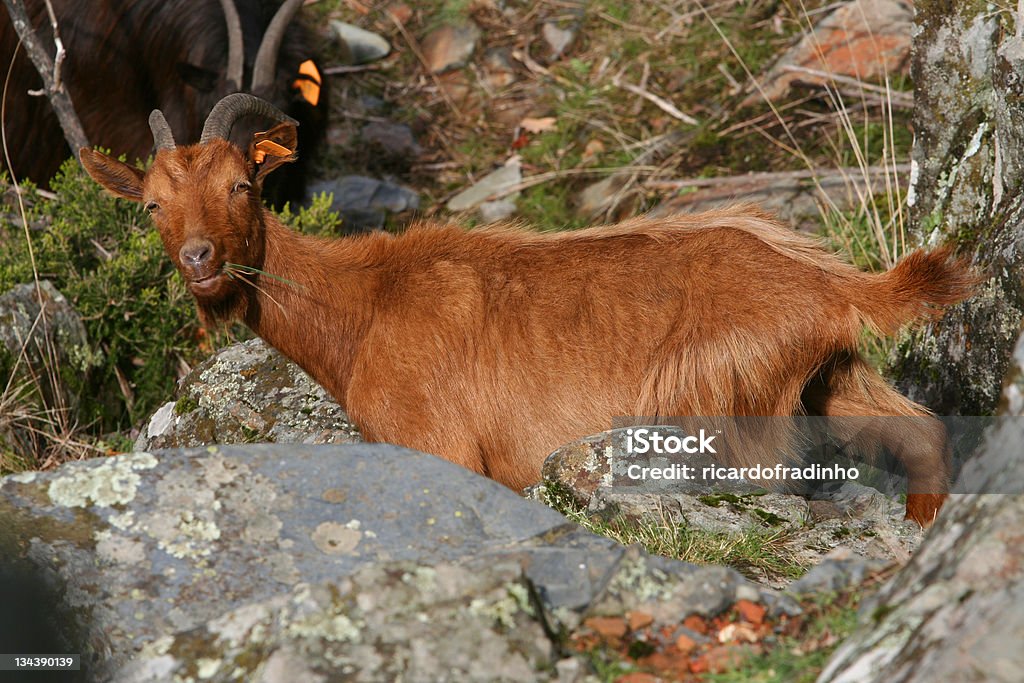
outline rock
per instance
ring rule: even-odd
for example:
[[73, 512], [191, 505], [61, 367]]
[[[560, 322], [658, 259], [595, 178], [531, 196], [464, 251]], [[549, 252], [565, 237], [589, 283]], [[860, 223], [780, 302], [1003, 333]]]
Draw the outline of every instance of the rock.
[[912, 73], [917, 93], [913, 125], [915, 136], [908, 201], [913, 229], [922, 245], [950, 242], [973, 261], [984, 281], [975, 297], [950, 309], [943, 319], [909, 334], [894, 352], [890, 363], [900, 389], [940, 414], [991, 415], [998, 405], [1000, 385], [1024, 315], [1024, 197], [1017, 190], [1024, 181], [1024, 123], [1019, 114], [1024, 52], [1010, 16], [990, 13], [980, 6], [956, 6], [932, 0], [918, 3]]
[[730, 568], [700, 567], [643, 553], [583, 531], [546, 507], [525, 501], [501, 485], [433, 456], [383, 444], [327, 446], [267, 444], [142, 453], [70, 463], [51, 472], [14, 475], [0, 480], [0, 517], [3, 565], [28, 562], [62, 602], [53, 622], [74, 652], [81, 652], [90, 680], [170, 680], [188, 675], [206, 680], [392, 680], [399, 676], [417, 680], [547, 680], [554, 676], [555, 648], [548, 635], [575, 628], [589, 617], [644, 612], [656, 623], [677, 623], [688, 614], [710, 619], [742, 599], [761, 604], [772, 618], [800, 611], [794, 601], [748, 583]]
[[592, 218], [598, 214], [608, 210], [616, 204], [615, 195], [628, 183], [628, 178], [622, 174], [614, 174], [589, 185], [582, 191], [577, 201], [577, 208], [580, 215]]
[[832, 83], [830, 75], [845, 76], [868, 82], [905, 71], [910, 53], [914, 4], [909, 0], [851, 0], [842, 4], [818, 23], [810, 34], [805, 35], [799, 43], [784, 54], [760, 81], [762, 92], [752, 93], [741, 105], [746, 106], [762, 103], [764, 97], [774, 100], [786, 95], [794, 82], [821, 84]]
[[484, 202], [479, 205], [478, 212], [481, 221], [486, 224], [504, 220], [509, 218], [517, 212], [518, 208], [515, 201], [506, 199]]
[[382, 227], [389, 212], [396, 213], [419, 208], [419, 196], [411, 190], [392, 183], [363, 176], [343, 176], [337, 179], [318, 181], [310, 185], [309, 192], [310, 196], [324, 192], [332, 193], [333, 197], [332, 210], [339, 212], [343, 219], [343, 229], [350, 233]]
[[404, 26], [413, 16], [413, 10], [405, 3], [400, 0], [389, 3], [385, 9], [386, 13], [395, 21]]
[[389, 54], [391, 49], [387, 40], [377, 34], [347, 23], [337, 20], [332, 20], [328, 23], [342, 45], [346, 57], [344, 61], [350, 64], [362, 64], [371, 62], [381, 59]]
[[[1020, 412], [1001, 418], [989, 431], [975, 458], [964, 467], [955, 488], [972, 492], [954, 497], [946, 504], [912, 561], [861, 606], [860, 627], [837, 650], [819, 678], [819, 682], [868, 683], [949, 680], [1017, 681], [1024, 666], [1024, 650], [1019, 645], [1024, 637], [1024, 614], [1020, 600], [1024, 582], [1024, 546], [1020, 542], [1020, 530], [1024, 522], [1024, 470], [1020, 466], [1021, 445], [1024, 441], [1024, 421]], [[1003, 396], [1024, 390], [1024, 353], [1015, 356]], [[1016, 348], [1024, 348], [1024, 335], [1020, 336]]]
[[461, 24], [445, 24], [431, 31], [423, 40], [421, 46], [427, 68], [433, 73], [439, 73], [464, 66], [472, 55], [481, 36], [481, 31], [472, 21]]
[[[521, 162], [518, 156], [513, 156], [500, 168], [488, 174], [468, 188], [460, 192], [449, 200], [445, 207], [452, 212], [469, 210], [478, 206], [496, 194], [505, 192], [511, 188], [518, 186], [522, 182]], [[513, 193], [504, 197], [512, 200], [518, 193]]]
[[364, 142], [377, 147], [383, 153], [393, 156], [414, 156], [420, 154], [421, 148], [417, 143], [410, 128], [406, 125], [383, 121], [373, 121], [366, 124], [362, 129], [360, 134]]
[[557, 22], [549, 21], [542, 25], [541, 35], [548, 49], [548, 61], [554, 61], [562, 57], [575, 40], [578, 32], [578, 25], [572, 25], [566, 28], [561, 28]]
[[[48, 280], [40, 280], [38, 291], [35, 284], [18, 285], [0, 296], [0, 378], [4, 386], [0, 386], [0, 392], [8, 397], [19, 395], [18, 410], [26, 414], [23, 420], [15, 417], [14, 405], [9, 406], [11, 419], [0, 419], [0, 450], [33, 457], [40, 454], [45, 447], [33, 416], [51, 415], [48, 419], [74, 424], [81, 396], [88, 386], [89, 371], [100, 364], [101, 358], [90, 346], [84, 325], [79, 315], [60, 292]], [[5, 387], [12, 378], [10, 388]]]
[[136, 441], [136, 450], [221, 444], [263, 442], [327, 444], [353, 443], [361, 441], [359, 433], [344, 411], [327, 392], [296, 365], [258, 338], [224, 348], [198, 366], [180, 382], [177, 401], [166, 404], [156, 411]]
[[856, 554], [847, 547], [838, 547], [829, 552], [823, 559], [799, 579], [794, 582], [785, 590], [799, 596], [809, 596], [842, 592], [858, 587], [872, 575], [884, 569], [888, 563], [882, 560], [867, 558]]

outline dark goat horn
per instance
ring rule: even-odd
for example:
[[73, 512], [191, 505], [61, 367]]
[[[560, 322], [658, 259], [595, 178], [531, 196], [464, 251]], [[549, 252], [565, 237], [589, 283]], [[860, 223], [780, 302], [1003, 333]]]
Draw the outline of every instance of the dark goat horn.
[[258, 50], [254, 65], [251, 91], [255, 93], [261, 92], [272, 84], [275, 79], [276, 66], [279, 49], [286, 29], [301, 6], [303, 0], [286, 0], [275, 14], [268, 27]]
[[242, 88], [244, 64], [243, 38], [239, 14], [233, 0], [221, 0], [221, 4], [225, 17], [228, 41], [228, 53], [226, 79], [232, 92], [236, 92]]
[[242, 93], [234, 93], [225, 97], [216, 104], [207, 119], [200, 140], [200, 144], [204, 144], [215, 138], [227, 139], [232, 127], [238, 118], [249, 115], [263, 116], [281, 122], [289, 122], [298, 126], [298, 122], [267, 102], [257, 97]]
[[154, 109], [151, 113], [149, 119], [149, 123], [157, 150], [172, 150], [176, 147], [172, 132], [162, 112], [158, 109]]

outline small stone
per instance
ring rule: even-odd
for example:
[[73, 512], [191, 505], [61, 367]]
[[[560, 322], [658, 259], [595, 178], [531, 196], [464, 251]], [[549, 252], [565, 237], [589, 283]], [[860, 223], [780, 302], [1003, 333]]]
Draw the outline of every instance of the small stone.
[[652, 624], [654, 620], [653, 616], [649, 613], [637, 611], [631, 611], [626, 614], [628, 621], [630, 631], [637, 631]]
[[739, 668], [748, 658], [760, 651], [758, 647], [747, 645], [723, 645], [712, 648], [693, 661], [690, 668], [692, 673], [722, 673]]
[[518, 208], [515, 201], [508, 199], [502, 199], [500, 200], [483, 202], [478, 209], [479, 216], [482, 223], [492, 223], [504, 220], [515, 214]]
[[584, 621], [584, 626], [590, 629], [607, 640], [615, 640], [620, 639], [626, 635], [628, 629], [626, 621], [621, 617], [590, 617]]
[[383, 151], [391, 155], [417, 155], [421, 151], [409, 126], [387, 121], [373, 121], [366, 124], [361, 131], [361, 136], [365, 142], [378, 145]]
[[428, 69], [433, 73], [438, 73], [463, 66], [467, 63], [475, 50], [477, 41], [481, 38], [481, 31], [473, 22], [458, 25], [446, 24], [430, 32], [422, 42], [422, 52]]
[[406, 3], [399, 1], [390, 3], [384, 10], [397, 24], [405, 25], [412, 17], [413, 11]]
[[755, 625], [762, 624], [766, 612], [766, 608], [759, 604], [746, 600], [739, 600], [735, 606], [736, 611], [748, 622]]
[[703, 617], [696, 615], [692, 615], [685, 618], [683, 622], [684, 627], [694, 632], [702, 635], [707, 634], [708, 630], [707, 624]]
[[572, 44], [575, 40], [577, 35], [577, 27], [563, 28], [559, 27], [557, 23], [553, 22], [544, 22], [541, 33], [543, 38], [549, 49], [549, 59], [553, 61], [559, 59]]
[[697, 646], [697, 642], [683, 633], [676, 638], [675, 643], [676, 648], [683, 654], [688, 654], [694, 650]]
[[620, 676], [615, 679], [615, 683], [658, 683], [660, 679], [652, 674], [644, 672], [630, 672]]
[[450, 199], [446, 206], [449, 211], [462, 211], [471, 209], [486, 201], [491, 197], [504, 192], [517, 185], [522, 181], [521, 162], [518, 157], [512, 157], [505, 165], [482, 178], [476, 183]]
[[378, 60], [388, 55], [391, 49], [387, 40], [377, 34], [347, 23], [337, 20], [331, 20], [330, 26], [347, 52], [348, 60], [351, 64], [363, 64]]

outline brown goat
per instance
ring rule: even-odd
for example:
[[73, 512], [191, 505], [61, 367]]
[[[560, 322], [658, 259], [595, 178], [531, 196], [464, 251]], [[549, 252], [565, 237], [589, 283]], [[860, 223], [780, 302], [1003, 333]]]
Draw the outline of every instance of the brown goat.
[[[116, 196], [145, 203], [206, 324], [236, 318], [300, 365], [341, 403], [369, 440], [391, 442], [434, 453], [516, 489], [537, 481], [545, 455], [570, 440], [607, 429], [616, 415], [928, 415], [927, 411], [897, 393], [856, 353], [857, 338], [864, 324], [883, 335], [967, 296], [974, 280], [968, 269], [946, 249], [912, 253], [886, 274], [866, 274], [838, 259], [814, 242], [747, 208], [655, 219], [638, 218], [617, 225], [555, 234], [539, 234], [508, 226], [467, 231], [453, 225], [417, 224], [398, 237], [382, 232], [331, 240], [288, 231], [260, 202], [260, 185], [267, 173], [291, 159], [296, 127], [287, 121], [255, 137], [247, 154], [223, 139], [240, 108], [286, 120], [257, 99], [233, 94], [212, 112], [201, 144], [176, 148], [157, 111], [151, 119], [160, 150], [147, 173], [86, 148], [80, 158], [92, 177]], [[929, 524], [949, 489], [949, 452], [943, 425], [932, 418], [910, 421], [919, 427], [873, 434], [900, 460], [909, 476], [908, 517]]]

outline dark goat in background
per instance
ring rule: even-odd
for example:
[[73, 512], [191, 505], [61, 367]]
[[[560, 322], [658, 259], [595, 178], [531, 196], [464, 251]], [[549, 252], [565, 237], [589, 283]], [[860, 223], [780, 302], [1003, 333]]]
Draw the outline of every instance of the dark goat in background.
[[[299, 122], [299, 146], [307, 160], [322, 140], [327, 118], [327, 99], [324, 90], [315, 105], [304, 99], [296, 86], [300, 64], [312, 57], [310, 40], [302, 26], [292, 20], [302, 0], [279, 2], [268, 0], [52, 0], [67, 54], [62, 76], [90, 143], [134, 159], [147, 157], [154, 150], [147, 117], [154, 108], [162, 109], [177, 140], [197, 142], [206, 116], [225, 94], [245, 89], [275, 104]], [[47, 97], [30, 96], [27, 91], [41, 88], [41, 79], [23, 49], [18, 50], [18, 39], [7, 12], [0, 10], [0, 57], [11, 72], [6, 95], [4, 123], [11, 168], [17, 176], [45, 186], [71, 152]], [[276, 204], [302, 199], [308, 166], [300, 161], [264, 195]], [[52, 37], [43, 0], [26, 0], [26, 9], [39, 37], [53, 51]], [[245, 144], [259, 122], [242, 122], [235, 129], [239, 144]]]

